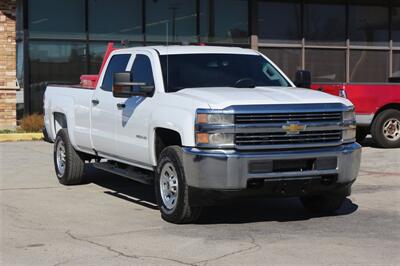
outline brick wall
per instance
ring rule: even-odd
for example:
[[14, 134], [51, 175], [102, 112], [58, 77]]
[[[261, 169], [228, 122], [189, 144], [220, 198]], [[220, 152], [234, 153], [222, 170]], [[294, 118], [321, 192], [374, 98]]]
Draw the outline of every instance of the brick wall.
[[16, 86], [16, 44], [15, 39], [16, 35], [15, 20], [15, 16], [16, 0], [0, 0], [0, 129], [14, 129], [16, 126], [16, 90], [18, 89]]

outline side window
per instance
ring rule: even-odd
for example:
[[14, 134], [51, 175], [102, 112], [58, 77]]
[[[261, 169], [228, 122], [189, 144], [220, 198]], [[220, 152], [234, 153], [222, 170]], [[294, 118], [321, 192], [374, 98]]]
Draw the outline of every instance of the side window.
[[111, 58], [106, 70], [106, 72], [104, 76], [102, 84], [101, 89], [107, 91], [112, 91], [113, 74], [116, 73], [121, 72], [125, 72], [128, 62], [131, 56], [130, 54], [121, 54], [119, 55], [115, 55]]
[[[141, 54], [137, 54], [132, 67], [131, 73], [132, 77], [132, 81], [137, 82], [142, 82], [147, 84], [145, 85], [154, 85], [154, 82], [152, 69], [150, 59], [146, 56]], [[136, 86], [134, 86], [133, 90], [137, 90], [139, 88]]]

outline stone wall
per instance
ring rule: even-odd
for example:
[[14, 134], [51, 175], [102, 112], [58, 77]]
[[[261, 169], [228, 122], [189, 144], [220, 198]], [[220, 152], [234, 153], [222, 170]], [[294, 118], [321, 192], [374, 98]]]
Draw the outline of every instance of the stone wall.
[[16, 125], [16, 90], [18, 89], [16, 85], [16, 43], [15, 39], [16, 35], [16, 23], [15, 18], [16, 0], [1, 0], [0, 3], [0, 129], [15, 129]]

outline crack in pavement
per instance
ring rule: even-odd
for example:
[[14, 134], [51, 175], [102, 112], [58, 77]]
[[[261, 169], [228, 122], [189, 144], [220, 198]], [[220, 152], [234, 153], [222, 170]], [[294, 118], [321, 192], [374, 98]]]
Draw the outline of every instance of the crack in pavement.
[[97, 235], [90, 236], [91, 239], [95, 238], [106, 237], [122, 235], [137, 233], [145, 232], [150, 231], [163, 229], [165, 227], [161, 226], [158, 226], [154, 227], [145, 228], [141, 229], [133, 230], [118, 232], [105, 234]]
[[215, 261], [231, 256], [239, 254], [250, 251], [255, 251], [260, 249], [261, 247], [256, 241], [254, 237], [249, 234], [246, 236], [249, 237], [251, 241], [250, 242], [251, 246], [247, 248], [243, 248], [236, 251], [231, 252], [214, 258], [209, 259], [196, 262], [195, 265], [199, 265], [201, 264], [206, 265], [210, 262]]
[[149, 258], [155, 259], [164, 260], [177, 263], [184, 265], [188, 265], [195, 266], [196, 264], [186, 262], [174, 259], [156, 256], [137, 255], [133, 255], [127, 254], [119, 250], [115, 249], [110, 246], [104, 245], [88, 239], [82, 238], [80, 238], [73, 234], [72, 234], [69, 229], [68, 231], [64, 232], [71, 238], [78, 241], [85, 242], [89, 243], [96, 246], [104, 248], [109, 251], [123, 257], [134, 259], [138, 259]]
[[[104, 248], [109, 251], [118, 255], [116, 257], [120, 256], [133, 259], [141, 259], [148, 258], [155, 259], [164, 260], [177, 263], [184, 265], [189, 265], [194, 266], [205, 265], [211, 262], [246, 252], [259, 250], [261, 247], [256, 241], [254, 237], [250, 235], [246, 235], [252, 241], [248, 242], [252, 245], [249, 247], [243, 248], [238, 250], [221, 255], [213, 258], [202, 260], [192, 263], [187, 262], [180, 260], [163, 257], [156, 256], [140, 255], [133, 255], [125, 253], [110, 246], [104, 245], [89, 239], [85, 238], [80, 238], [73, 234], [69, 230], [65, 232], [69, 237], [75, 240], [89, 243], [96, 246]], [[60, 264], [64, 264], [63, 262]]]

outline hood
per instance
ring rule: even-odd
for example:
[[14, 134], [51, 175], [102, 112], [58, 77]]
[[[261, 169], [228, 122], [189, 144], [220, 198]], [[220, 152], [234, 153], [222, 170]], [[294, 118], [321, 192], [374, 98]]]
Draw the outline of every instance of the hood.
[[296, 104], [327, 103], [341, 103], [347, 106], [352, 106], [351, 102], [346, 99], [321, 92], [307, 89], [288, 87], [267, 87], [245, 88], [223, 87], [209, 87], [205, 88], [191, 88], [180, 90], [177, 94], [197, 100], [207, 102], [211, 109], [223, 109], [229, 106], [237, 105], [288, 104]]

